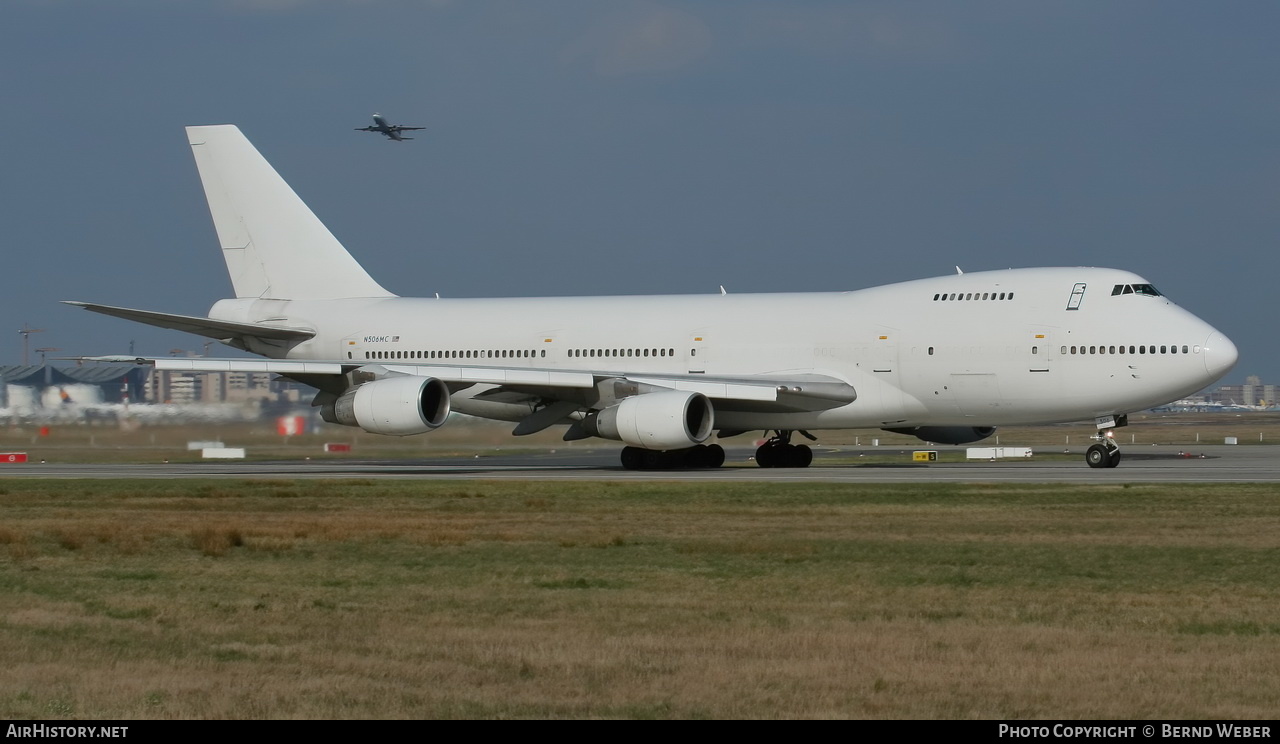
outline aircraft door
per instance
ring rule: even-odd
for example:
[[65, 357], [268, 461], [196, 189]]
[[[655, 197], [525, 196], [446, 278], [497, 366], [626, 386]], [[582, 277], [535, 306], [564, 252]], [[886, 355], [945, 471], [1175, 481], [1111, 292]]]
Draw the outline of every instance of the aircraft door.
[[1075, 311], [1079, 309], [1083, 299], [1086, 288], [1086, 283], [1076, 283], [1073, 288], [1071, 295], [1069, 297], [1066, 311]]
[[365, 350], [363, 345], [361, 336], [357, 335], [355, 336], [350, 336], [341, 340], [339, 349], [338, 358], [343, 361], [365, 360]]
[[559, 342], [559, 334], [562, 329], [544, 330], [537, 335], [534, 341], [535, 347], [533, 351], [534, 357], [532, 367], [563, 367], [561, 346]]
[[689, 350], [687, 358], [687, 369], [690, 374], [700, 374], [705, 373], [708, 351], [706, 341], [706, 334], [702, 332], [695, 332], [690, 336], [689, 346]]
[[889, 334], [881, 334], [874, 341], [871, 348], [872, 371], [880, 375], [884, 375], [896, 380], [898, 365], [898, 348]]
[[904, 401], [900, 379], [898, 347], [893, 331], [883, 330], [872, 340], [870, 351], [872, 375], [880, 382], [882, 404], [884, 408], [883, 414], [886, 421], [896, 421], [902, 413]]
[[1039, 331], [1030, 334], [1027, 358], [1030, 372], [1049, 372], [1052, 358], [1052, 343], [1051, 334], [1047, 331]]

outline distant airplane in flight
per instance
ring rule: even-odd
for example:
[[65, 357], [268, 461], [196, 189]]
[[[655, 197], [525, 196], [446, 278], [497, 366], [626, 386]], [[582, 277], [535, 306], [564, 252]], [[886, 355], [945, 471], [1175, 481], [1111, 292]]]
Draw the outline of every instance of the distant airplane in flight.
[[375, 132], [383, 134], [391, 140], [398, 141], [411, 140], [413, 137], [404, 137], [400, 132], [412, 130], [421, 130], [425, 127], [418, 127], [398, 125], [390, 125], [381, 114], [374, 113], [372, 117], [376, 125], [362, 128], [356, 128], [356, 131], [360, 131]]
[[373, 280], [234, 125], [188, 127], [187, 132], [234, 291], [202, 317], [75, 302], [90, 311], [212, 338], [266, 359], [98, 357], [100, 361], [136, 362], [164, 370], [274, 373], [318, 389], [313, 403], [326, 421], [395, 437], [425, 433], [444, 425], [452, 411], [514, 423], [517, 437], [564, 425], [566, 441], [594, 437], [620, 442], [623, 468], [720, 467], [726, 452], [709, 438], [766, 432], [754, 458], [760, 467], [807, 467], [814, 456], [808, 445], [791, 443], [793, 433], [846, 429], [883, 429], [944, 445], [984, 440], [999, 426], [1092, 420], [1099, 436], [1084, 457], [1091, 468], [1116, 467], [1122, 458], [1111, 431], [1127, 424], [1127, 414], [1185, 398], [1220, 379], [1237, 360], [1237, 349], [1224, 334], [1163, 296], [1142, 276], [1110, 268], [1048, 267], [962, 273], [846, 292], [474, 299], [400, 298]]

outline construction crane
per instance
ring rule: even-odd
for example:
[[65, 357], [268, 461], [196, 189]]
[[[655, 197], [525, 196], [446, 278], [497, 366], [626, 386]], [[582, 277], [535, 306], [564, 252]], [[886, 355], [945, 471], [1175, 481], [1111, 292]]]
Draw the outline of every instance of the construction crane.
[[34, 333], [44, 332], [44, 329], [30, 328], [25, 322], [23, 326], [18, 332], [23, 337], [23, 353], [22, 362], [23, 366], [29, 366], [29, 336]]

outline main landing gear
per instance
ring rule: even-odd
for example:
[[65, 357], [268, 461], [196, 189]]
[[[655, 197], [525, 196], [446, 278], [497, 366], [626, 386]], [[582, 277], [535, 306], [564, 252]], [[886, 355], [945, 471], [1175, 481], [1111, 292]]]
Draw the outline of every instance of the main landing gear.
[[[806, 445], [796, 445], [790, 444], [790, 439], [793, 432], [789, 430], [777, 430], [775, 435], [758, 448], [755, 454], [755, 459], [758, 466], [762, 468], [802, 468], [807, 467], [811, 464], [813, 457], [812, 449]], [[812, 441], [816, 438], [806, 432], [799, 432]]]
[[621, 462], [624, 468], [630, 470], [664, 470], [718, 468], [722, 466], [725, 460], [725, 450], [718, 444], [711, 444], [676, 450], [661, 451], [644, 449], [630, 446], [624, 447], [621, 454]]
[[[675, 450], [659, 451], [630, 446], [624, 447], [621, 453], [621, 465], [629, 470], [667, 470], [720, 468], [725, 460], [725, 451], [718, 443]], [[811, 464], [814, 454], [809, 446], [790, 444], [793, 430], [776, 430], [774, 435], [756, 450], [755, 459], [758, 466], [764, 468], [804, 468]], [[817, 439], [807, 432], [796, 430], [811, 441]]]

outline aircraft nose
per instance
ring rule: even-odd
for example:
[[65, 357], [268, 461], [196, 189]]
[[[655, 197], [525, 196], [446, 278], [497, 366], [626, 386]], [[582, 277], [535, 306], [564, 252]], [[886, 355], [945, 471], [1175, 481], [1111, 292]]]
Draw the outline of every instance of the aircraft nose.
[[1204, 360], [1207, 373], [1215, 380], [1223, 376], [1236, 362], [1238, 358], [1238, 351], [1235, 345], [1224, 335], [1216, 331], [1209, 336], [1204, 345]]

